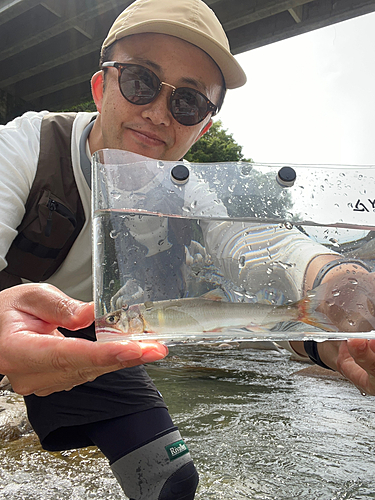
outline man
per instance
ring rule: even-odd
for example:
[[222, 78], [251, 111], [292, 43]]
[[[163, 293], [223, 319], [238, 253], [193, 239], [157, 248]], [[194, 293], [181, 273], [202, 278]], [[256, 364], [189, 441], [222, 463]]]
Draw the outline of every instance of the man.
[[[92, 78], [92, 91], [99, 115], [79, 114], [72, 125], [72, 160], [75, 179], [86, 216], [85, 224], [62, 264], [44, 284], [24, 284], [2, 291], [0, 305], [0, 373], [7, 374], [15, 390], [25, 395], [30, 419], [46, 449], [55, 450], [97, 444], [110, 461], [112, 469], [128, 497], [137, 500], [193, 499], [198, 480], [196, 472], [186, 446], [170, 418], [163, 401], [140, 364], [162, 358], [167, 350], [159, 344], [116, 343], [99, 345], [80, 338], [71, 338], [72, 331], [87, 328], [94, 320], [92, 304], [83, 303], [91, 300], [91, 253], [84, 250], [90, 247], [90, 188], [83, 174], [92, 153], [101, 148], [120, 148], [157, 159], [178, 160], [211, 126], [211, 118], [221, 104], [226, 88], [235, 88], [245, 83], [245, 75], [229, 51], [227, 39], [213, 12], [200, 0], [138, 0], [126, 9], [114, 23], [102, 47], [101, 68]], [[0, 253], [2, 268], [6, 268], [7, 254], [24, 215], [26, 202], [36, 174], [40, 144], [44, 113], [27, 113], [1, 130], [0, 167], [2, 173], [1, 242]], [[366, 393], [375, 394], [374, 372], [375, 342], [352, 341], [345, 343], [329, 343], [318, 351], [325, 364], [341, 371]], [[306, 272], [306, 281], [311, 280], [326, 263], [336, 259], [336, 255], [315, 255]], [[187, 101], [194, 120], [180, 113], [177, 99]], [[173, 445], [178, 451], [178, 458], [172, 460], [166, 451]], [[303, 345], [296, 343], [292, 348], [306, 356]], [[353, 264], [328, 269], [324, 279], [343, 267]], [[63, 337], [56, 327], [61, 328], [70, 338]], [[143, 86], [147, 93], [138, 93], [136, 89]], [[369, 276], [364, 268], [361, 274]]]
[[[30, 420], [45, 449], [56, 450], [96, 444], [109, 459], [113, 471], [128, 497], [135, 499], [192, 499], [199, 480], [187, 448], [170, 418], [163, 400], [140, 364], [162, 358], [167, 352], [163, 345], [136, 343], [99, 345], [77, 337], [89, 337], [88, 328], [94, 319], [92, 305], [74, 300], [89, 301], [92, 297], [91, 254], [90, 205], [90, 186], [83, 175], [92, 153], [101, 148], [121, 148], [159, 159], [178, 160], [211, 125], [211, 117], [221, 103], [225, 86], [236, 87], [245, 82], [245, 75], [229, 51], [225, 34], [212, 11], [201, 1], [140, 0], [125, 10], [112, 27], [103, 45], [101, 59], [102, 69], [92, 77], [92, 90], [99, 114], [80, 113], [73, 122], [71, 149], [74, 178], [86, 218], [81, 230], [68, 254], [57, 270], [46, 280], [49, 284], [24, 284], [1, 291], [0, 373], [6, 374], [17, 392], [25, 395]], [[4, 175], [3, 192], [13, 193], [9, 199], [5, 197], [0, 217], [3, 225], [1, 250], [2, 266], [12, 278], [19, 275], [18, 261], [11, 267], [13, 244], [36, 182], [40, 183], [42, 196], [47, 192], [47, 203], [39, 209], [46, 211], [47, 223], [42, 235], [54, 230], [55, 207], [62, 201], [52, 197], [54, 189], [39, 179], [38, 164], [45, 152], [61, 146], [46, 141], [45, 129], [51, 117], [43, 113], [28, 113], [1, 129], [0, 167]], [[144, 85], [147, 80], [164, 82], [147, 103], [140, 105], [125, 93], [121, 82]], [[181, 115], [181, 102], [188, 103], [189, 119]], [[28, 228], [19, 231], [25, 242]], [[113, 61], [121, 63], [118, 67], [106, 64]], [[58, 330], [57, 325], [69, 338], [64, 338]], [[27, 268], [21, 278], [30, 276]]]

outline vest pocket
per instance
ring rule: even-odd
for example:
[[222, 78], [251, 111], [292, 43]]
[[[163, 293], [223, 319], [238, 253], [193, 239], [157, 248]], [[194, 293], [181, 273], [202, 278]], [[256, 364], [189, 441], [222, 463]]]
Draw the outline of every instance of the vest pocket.
[[[36, 216], [23, 230], [20, 234], [25, 238], [31, 242], [36, 242], [40, 245], [55, 251], [61, 249], [72, 234], [76, 226], [76, 219], [72, 211], [63, 204], [59, 198], [55, 196], [49, 191], [44, 191], [38, 203]], [[35, 254], [35, 246], [31, 244], [29, 249], [24, 248], [24, 251], [28, 251]]]
[[58, 198], [49, 191], [45, 190], [33, 210], [28, 213], [29, 219], [23, 221], [23, 228], [19, 232], [12, 245], [11, 250], [7, 256], [8, 262], [7, 272], [32, 281], [41, 281], [50, 277], [60, 265], [62, 258], [66, 255], [65, 246], [73, 236], [77, 225], [75, 214]]
[[[66, 225], [68, 230], [70, 228], [69, 224], [66, 224], [65, 223], [69, 221], [74, 230], [76, 226], [76, 220], [74, 214], [66, 207], [62, 203], [58, 201], [50, 195], [47, 203], [48, 213], [44, 235], [49, 238], [51, 235], [53, 228], [56, 232], [55, 228], [61, 223]], [[45, 208], [41, 205], [40, 210], [42, 210]]]

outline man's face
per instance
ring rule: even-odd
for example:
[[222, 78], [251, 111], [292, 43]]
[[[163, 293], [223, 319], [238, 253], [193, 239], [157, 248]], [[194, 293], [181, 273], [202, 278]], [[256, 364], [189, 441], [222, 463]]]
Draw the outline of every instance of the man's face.
[[[104, 91], [101, 83], [103, 72], [97, 73], [93, 78], [93, 94], [100, 114], [101, 138], [96, 146], [103, 148], [123, 149], [156, 159], [175, 160], [181, 159], [201, 135], [201, 131], [210, 120], [210, 114], [205, 120], [194, 126], [185, 126], [178, 123], [170, 113], [169, 106], [172, 89], [164, 85], [156, 99], [147, 105], [135, 105], [127, 101], [120, 92], [118, 82], [118, 74], [116, 68], [107, 68], [106, 73]], [[222, 86], [222, 76], [217, 66], [207, 54], [197, 47], [176, 37], [159, 34], [148, 33], [127, 37], [116, 43], [112, 56], [114, 61], [122, 63], [132, 63], [144, 66], [154, 72], [160, 80], [176, 87], [189, 87], [198, 90], [210, 99], [214, 104], [218, 102]]]

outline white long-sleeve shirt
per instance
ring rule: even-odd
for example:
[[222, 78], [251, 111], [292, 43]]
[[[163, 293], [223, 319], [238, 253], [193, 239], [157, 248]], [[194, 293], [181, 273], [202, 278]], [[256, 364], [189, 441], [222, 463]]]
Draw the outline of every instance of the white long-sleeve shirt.
[[[35, 177], [38, 161], [40, 145], [40, 132], [42, 119], [48, 112], [28, 112], [4, 126], [0, 126], [0, 270], [4, 269], [7, 265], [5, 257], [17, 233], [16, 229], [21, 222], [25, 213], [25, 204]], [[92, 118], [93, 113], [78, 113], [73, 125], [71, 148], [72, 160], [75, 179], [79, 191], [85, 214], [86, 220], [84, 226], [63, 263], [59, 268], [47, 281], [62, 290], [71, 297], [85, 301], [92, 301], [92, 256], [91, 233], [91, 191], [83, 175], [80, 163], [79, 142], [83, 131]]]

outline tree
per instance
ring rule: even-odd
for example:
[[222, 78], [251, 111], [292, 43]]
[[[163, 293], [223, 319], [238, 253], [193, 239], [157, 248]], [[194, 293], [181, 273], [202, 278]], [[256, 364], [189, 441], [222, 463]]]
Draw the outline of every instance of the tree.
[[187, 161], [195, 163], [220, 162], [231, 162], [240, 161], [251, 162], [251, 159], [245, 159], [242, 153], [242, 147], [234, 139], [232, 134], [230, 134], [222, 128], [222, 121], [216, 120], [207, 133], [203, 135], [203, 137], [193, 145], [184, 157]]
[[[205, 180], [218, 197], [226, 206], [228, 213], [231, 217], [282, 218], [290, 211], [293, 204], [288, 190], [281, 190], [276, 181], [276, 176], [274, 170], [267, 171], [267, 168], [255, 164], [252, 159], [245, 159], [242, 153], [242, 148], [227, 131], [223, 129], [222, 122], [219, 120], [214, 122], [209, 131], [193, 145], [184, 158], [191, 163], [200, 164], [210, 163], [215, 165], [207, 165], [197, 169], [201, 171]], [[216, 163], [222, 163], [218, 169]]]
[[60, 110], [60, 112], [95, 112], [97, 111], [96, 106], [93, 100], [89, 100], [70, 107], [67, 109]]

